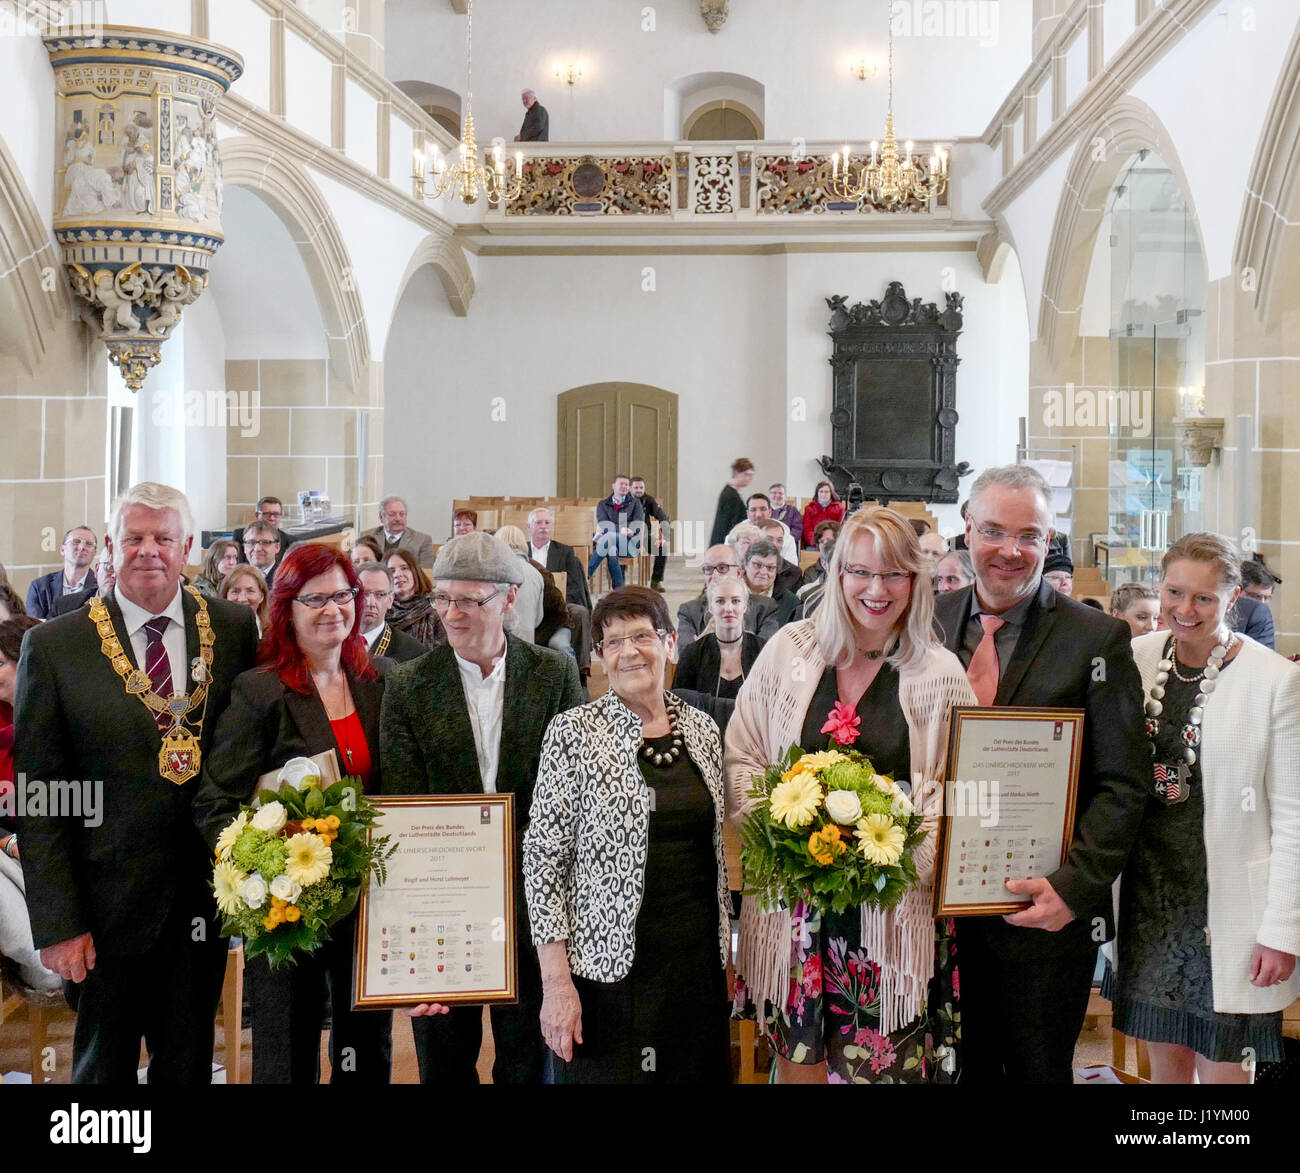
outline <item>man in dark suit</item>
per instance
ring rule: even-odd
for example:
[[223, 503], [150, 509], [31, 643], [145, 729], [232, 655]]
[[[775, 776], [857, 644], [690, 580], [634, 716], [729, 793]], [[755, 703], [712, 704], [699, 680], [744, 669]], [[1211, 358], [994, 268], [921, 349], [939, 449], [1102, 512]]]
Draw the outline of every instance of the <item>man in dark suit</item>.
[[535, 141], [540, 142], [549, 141], [549, 118], [547, 110], [538, 102], [534, 92], [530, 89], [521, 92], [521, 99], [526, 111], [520, 132], [516, 135], [514, 141], [521, 142]]
[[1275, 628], [1270, 608], [1263, 602], [1242, 593], [1229, 611], [1229, 625], [1231, 630], [1244, 634], [1271, 649], [1275, 649]]
[[42, 619], [50, 618], [57, 600], [96, 587], [96, 580], [92, 567], [98, 546], [94, 532], [87, 527], [78, 526], [69, 530], [64, 536], [60, 549], [64, 562], [63, 569], [38, 577], [30, 583], [26, 598], [26, 609], [29, 616]]
[[659, 539], [655, 551], [651, 574], [650, 588], [664, 594], [663, 579], [665, 571], [669, 536], [670, 519], [667, 512], [647, 490], [644, 478], [635, 475], [631, 481], [631, 493], [641, 502], [644, 514], [647, 533], [646, 542], [650, 541], [650, 519], [654, 518], [660, 524]]
[[1052, 519], [1050, 489], [1033, 469], [1012, 466], [987, 470], [972, 487], [966, 535], [977, 575], [975, 585], [935, 596], [935, 618], [946, 646], [962, 660], [981, 705], [1078, 708], [1086, 711], [1075, 824], [1066, 863], [1047, 877], [1008, 879], [1008, 891], [1033, 900], [1026, 909], [1008, 917], [967, 917], [960, 922], [963, 1081], [971, 1082], [1070, 1083], [1074, 1047], [1085, 1016], [1099, 944], [1113, 934], [1111, 885], [1125, 863], [1146, 808], [1150, 755], [1143, 725], [1141, 685], [1130, 647], [1129, 626], [1059, 594], [1041, 575]]
[[260, 572], [265, 582], [268, 596], [272, 585], [275, 572], [286, 550], [279, 538], [279, 531], [267, 522], [253, 521], [243, 532], [243, 547], [247, 562]]
[[[572, 657], [506, 635], [503, 616], [514, 603], [524, 570], [517, 555], [493, 535], [474, 533], [453, 539], [440, 550], [433, 573], [439, 587], [433, 601], [447, 631], [448, 644], [435, 647], [420, 659], [394, 667], [387, 678], [381, 721], [384, 793], [451, 794], [513, 793], [517, 860], [521, 858], [522, 838], [530, 807], [544, 733], [554, 715], [587, 701]], [[493, 1070], [494, 1083], [541, 1083], [545, 1051], [539, 1025], [542, 991], [537, 955], [531, 947], [523, 885], [516, 876], [519, 1002], [490, 1008], [496, 1055]], [[417, 1006], [412, 1023], [422, 1083], [474, 1084], [482, 1034], [481, 1007]]]
[[214, 1018], [223, 980], [226, 953], [210, 888], [210, 857], [190, 818], [197, 777], [235, 676], [254, 665], [257, 631], [252, 611], [220, 600], [204, 601], [179, 586], [195, 529], [185, 496], [168, 486], [144, 482], [133, 487], [115, 505], [109, 534], [118, 583], [99, 603], [34, 628], [27, 635], [16, 681], [14, 761], [19, 784], [89, 788], [94, 800], [87, 818], [87, 800], [38, 813], [30, 803], [20, 820], [26, 893], [34, 939], [46, 967], [81, 986], [73, 1046], [72, 1082], [135, 1086], [141, 1038], [148, 1044], [150, 1083], [189, 1084], [210, 1082]]
[[591, 603], [586, 575], [572, 546], [553, 540], [554, 516], [550, 508], [538, 507], [528, 514], [529, 540], [529, 558], [552, 573], [563, 572], [566, 576], [565, 593], [567, 606], [578, 623], [578, 639], [576, 649], [580, 670], [584, 673], [589, 672], [591, 653]]
[[[281, 527], [283, 516], [283, 505], [279, 498], [268, 496], [260, 499], [257, 505], [255, 521], [266, 523], [274, 528], [279, 547], [274, 561], [271, 565], [268, 580], [272, 579], [280, 561], [292, 546], [294, 540]], [[239, 527], [232, 532], [232, 539], [238, 548], [238, 560], [243, 563], [251, 562], [245, 551], [245, 527]]]
[[395, 595], [392, 569], [385, 563], [362, 563], [357, 572], [361, 587], [361, 601], [362, 611], [360, 629], [372, 657], [404, 662], [422, 656], [428, 650], [418, 640], [406, 633], [392, 628], [386, 621], [386, 616], [392, 605]]
[[79, 609], [97, 594], [104, 594], [114, 586], [115, 578], [111, 548], [106, 544], [97, 557], [93, 572], [85, 580], [88, 585], [82, 590], [70, 595], [64, 595], [53, 600], [46, 618], [53, 618]]
[[630, 477], [625, 474], [617, 474], [613, 481], [611, 495], [598, 503], [596, 511], [597, 531], [593, 539], [593, 551], [587, 567], [587, 577], [593, 575], [603, 558], [607, 562], [611, 585], [615, 590], [623, 585], [623, 576], [619, 559], [639, 556], [645, 540], [645, 515], [640, 501], [630, 493]]
[[404, 499], [394, 495], [384, 498], [380, 505], [379, 514], [380, 525], [364, 532], [362, 536], [374, 538], [383, 551], [385, 560], [399, 549], [407, 550], [414, 556], [420, 568], [428, 568], [433, 563], [433, 540], [430, 534], [410, 528], [407, 523], [408, 506]]

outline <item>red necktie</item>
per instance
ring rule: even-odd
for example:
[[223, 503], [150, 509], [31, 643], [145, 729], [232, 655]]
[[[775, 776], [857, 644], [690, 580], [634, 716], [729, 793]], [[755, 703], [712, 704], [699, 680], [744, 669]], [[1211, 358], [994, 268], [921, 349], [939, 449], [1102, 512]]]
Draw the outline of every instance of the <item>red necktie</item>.
[[979, 704], [983, 706], [991, 706], [997, 694], [1000, 670], [999, 662], [994, 640], [995, 633], [1004, 625], [1005, 619], [982, 613], [979, 617], [983, 630], [983, 636], [967, 668], [967, 674]]
[[[148, 640], [145, 655], [145, 670], [151, 681], [153, 690], [165, 700], [172, 694], [172, 686], [169, 659], [163, 640], [163, 635], [171, 621], [166, 615], [150, 619], [144, 626], [148, 634]], [[169, 714], [165, 711], [157, 715], [157, 723], [161, 729], [169, 728], [172, 722]]]

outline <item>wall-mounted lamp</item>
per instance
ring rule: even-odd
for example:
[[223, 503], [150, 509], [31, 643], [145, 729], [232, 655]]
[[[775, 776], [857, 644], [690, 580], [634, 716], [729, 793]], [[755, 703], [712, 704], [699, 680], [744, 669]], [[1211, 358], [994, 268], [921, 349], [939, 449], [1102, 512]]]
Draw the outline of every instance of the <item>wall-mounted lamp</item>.
[[879, 74], [880, 70], [880, 65], [878, 61], [861, 58], [855, 58], [849, 62], [849, 73], [859, 80], [865, 81]]
[[582, 65], [574, 63], [564, 65], [557, 65], [554, 70], [555, 77], [560, 81], [572, 86], [576, 85], [581, 79], [583, 75]]

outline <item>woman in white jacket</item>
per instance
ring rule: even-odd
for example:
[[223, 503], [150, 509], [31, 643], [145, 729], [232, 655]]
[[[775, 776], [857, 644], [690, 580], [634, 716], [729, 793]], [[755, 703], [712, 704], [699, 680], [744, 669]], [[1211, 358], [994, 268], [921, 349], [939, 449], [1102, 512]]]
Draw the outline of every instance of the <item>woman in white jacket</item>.
[[[855, 709], [862, 721], [860, 740], [851, 747], [867, 754], [878, 771], [896, 777], [936, 828], [941, 798], [930, 783], [942, 780], [950, 707], [977, 703], [960, 661], [936, 641], [929, 570], [910, 522], [890, 509], [872, 507], [851, 514], [839, 534], [826, 579], [825, 596], [814, 617], [785, 627], [765, 646], [741, 690], [727, 732], [728, 817], [739, 822], [750, 803], [751, 780], [798, 742], [807, 751], [828, 747], [822, 725], [836, 700]], [[958, 1039], [957, 984], [952, 925], [932, 919], [933, 832], [916, 851], [920, 884], [889, 912], [866, 908], [823, 914], [800, 903], [794, 909], [766, 912], [750, 897], [742, 904], [737, 973], [778, 1053], [778, 1082], [948, 1082], [956, 1077]]]
[[1147, 728], [1152, 745], [1151, 807], [1122, 877], [1114, 1003], [1114, 1029], [1149, 1042], [1155, 1082], [1249, 1083], [1253, 1062], [1281, 1059], [1281, 1012], [1300, 992], [1295, 962], [1300, 946], [1300, 668], [1244, 635], [1230, 632], [1224, 618], [1240, 593], [1241, 567], [1230, 542], [1216, 535], [1196, 532], [1177, 541], [1163, 557], [1160, 603], [1166, 629], [1138, 637], [1132, 646], [1146, 696]]

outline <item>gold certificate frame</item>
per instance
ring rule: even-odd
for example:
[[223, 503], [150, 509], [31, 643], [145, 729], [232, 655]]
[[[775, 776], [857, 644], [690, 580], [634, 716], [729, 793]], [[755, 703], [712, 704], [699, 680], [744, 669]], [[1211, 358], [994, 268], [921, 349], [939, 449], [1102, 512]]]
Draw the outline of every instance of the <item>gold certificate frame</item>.
[[944, 917], [1005, 915], [1023, 910], [1031, 901], [1007, 893], [1005, 880], [1049, 876], [1065, 862], [1073, 835], [1085, 713], [1083, 709], [955, 706], [951, 714], [943, 813], [939, 823], [934, 890], [934, 916]]
[[398, 848], [389, 859], [386, 883], [367, 885], [360, 900], [354, 963], [353, 1007], [357, 1009], [395, 1008], [435, 1002], [447, 1004], [498, 1004], [518, 1001], [515, 899], [514, 795], [510, 794], [384, 796], [373, 800], [383, 815], [372, 834], [391, 835]]

